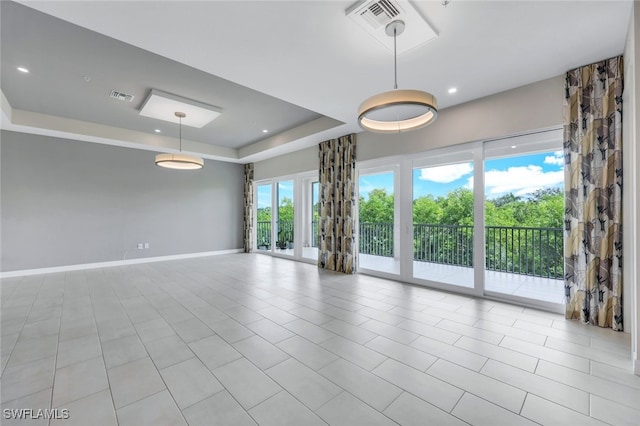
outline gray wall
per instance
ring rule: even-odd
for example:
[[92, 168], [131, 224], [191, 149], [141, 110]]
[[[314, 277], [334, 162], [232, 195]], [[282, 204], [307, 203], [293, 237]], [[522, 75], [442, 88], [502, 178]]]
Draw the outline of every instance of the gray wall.
[[[162, 256], [241, 248], [242, 244], [243, 210], [243, 170], [241, 165], [205, 160], [205, 168], [199, 171], [174, 171], [155, 166], [153, 152], [6, 131], [2, 131], [0, 144], [1, 214], [1, 250], [0, 265], [3, 272], [18, 270], [118, 260], [134, 258]], [[136, 250], [136, 244], [150, 243], [150, 249]]]

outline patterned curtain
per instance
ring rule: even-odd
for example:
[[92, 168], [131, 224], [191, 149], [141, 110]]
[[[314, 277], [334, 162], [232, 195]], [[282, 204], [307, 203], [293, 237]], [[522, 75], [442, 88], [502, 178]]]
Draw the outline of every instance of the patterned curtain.
[[355, 135], [353, 134], [323, 142], [319, 146], [319, 179], [320, 183], [319, 192], [319, 206], [320, 214], [318, 232], [318, 243], [319, 247], [318, 266], [322, 268], [350, 274], [355, 273], [355, 237], [354, 233], [355, 225], [355, 154], [356, 142]]
[[564, 111], [565, 194], [565, 278], [566, 318], [576, 319], [603, 327], [610, 327], [619, 331], [623, 330], [622, 315], [622, 154], [622, 114], [623, 60], [621, 56], [569, 71], [566, 76]]
[[254, 245], [253, 231], [254, 205], [254, 163], [249, 163], [244, 165], [244, 252], [249, 253], [253, 251]]

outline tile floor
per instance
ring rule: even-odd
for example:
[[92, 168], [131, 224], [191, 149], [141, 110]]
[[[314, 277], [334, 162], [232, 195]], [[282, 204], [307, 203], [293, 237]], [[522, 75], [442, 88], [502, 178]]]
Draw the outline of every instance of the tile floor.
[[[630, 336], [563, 320], [560, 315], [408, 285], [363, 275], [347, 276], [317, 270], [316, 266], [257, 254], [232, 255], [7, 279], [1, 281], [1, 393], [3, 409], [68, 409], [69, 420], [22, 420], [27, 425], [350, 425], [522, 425], [545, 424], [590, 425], [638, 425], [640, 421], [640, 378], [630, 373]], [[2, 425], [21, 424], [2, 418]]]

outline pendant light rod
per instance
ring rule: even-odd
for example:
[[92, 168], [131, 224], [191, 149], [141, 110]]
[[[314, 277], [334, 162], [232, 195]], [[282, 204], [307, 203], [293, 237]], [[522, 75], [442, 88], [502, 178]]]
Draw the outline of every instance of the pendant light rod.
[[397, 78], [397, 36], [403, 34], [405, 27], [405, 23], [401, 20], [397, 20], [388, 24], [385, 28], [385, 32], [388, 36], [393, 37], [394, 51], [393, 49], [394, 57], [394, 89], [398, 89]]
[[394, 89], [398, 89], [397, 78], [397, 29], [395, 25], [393, 29], [394, 39]]
[[186, 117], [186, 113], [177, 111], [179, 112], [175, 112], [175, 116], [179, 118], [179, 154], [173, 154], [165, 153], [156, 155], [155, 164], [158, 166], [166, 168], [182, 170], [194, 170], [203, 168], [204, 162], [202, 158], [196, 157], [182, 153], [182, 119]]
[[186, 115], [184, 112], [181, 112], [177, 111], [176, 113], [175, 111], [175, 116], [179, 118], [179, 149], [181, 153], [182, 151], [182, 119], [187, 116]]

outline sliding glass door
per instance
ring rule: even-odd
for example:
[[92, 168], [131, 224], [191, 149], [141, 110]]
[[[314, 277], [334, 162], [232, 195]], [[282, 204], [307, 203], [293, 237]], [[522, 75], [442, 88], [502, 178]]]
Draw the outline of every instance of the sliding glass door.
[[316, 177], [302, 179], [303, 199], [303, 208], [302, 215], [303, 219], [302, 228], [302, 258], [314, 261], [318, 260], [318, 234], [319, 212], [319, 182]]
[[[553, 130], [493, 141], [480, 141], [453, 147], [438, 149], [408, 157], [395, 157], [359, 165], [359, 271], [382, 276], [393, 276], [409, 282], [475, 295], [484, 295], [561, 311], [563, 300], [563, 254], [564, 176], [561, 131]], [[400, 180], [411, 183], [400, 185]]]
[[375, 271], [387, 275], [400, 275], [399, 237], [399, 202], [396, 196], [396, 187], [398, 183], [398, 174], [399, 166], [395, 164], [359, 169], [358, 192], [359, 206], [358, 211], [359, 225], [359, 266], [361, 270]]
[[258, 184], [256, 187], [256, 196], [257, 204], [255, 233], [256, 243], [256, 247], [258, 251], [271, 251], [273, 243], [272, 226], [272, 183], [266, 184]]
[[276, 185], [277, 195], [277, 218], [276, 216], [277, 231], [275, 244], [277, 253], [282, 255], [293, 256], [294, 252], [294, 184], [293, 180], [278, 181]]
[[318, 239], [317, 234], [319, 213], [318, 208], [319, 202], [318, 198], [319, 184], [316, 172], [301, 174], [256, 182], [256, 211], [255, 236], [257, 252], [289, 257], [310, 262], [316, 262], [318, 254]]
[[485, 226], [486, 238], [485, 291], [510, 298], [531, 299], [538, 301], [559, 304], [564, 301], [563, 234], [564, 206], [564, 156], [559, 141], [538, 142], [511, 140], [485, 144]]
[[[358, 270], [366, 273], [473, 295], [482, 295], [560, 310], [563, 302], [563, 269], [564, 161], [560, 131], [555, 130], [492, 141], [480, 141], [409, 156], [390, 158], [358, 163]], [[317, 173], [311, 172], [256, 183], [256, 247], [260, 252], [316, 263], [318, 254], [319, 187]]]
[[256, 247], [259, 252], [268, 252], [286, 256], [293, 256], [295, 247], [294, 238], [294, 180], [282, 180], [282, 181], [258, 183], [256, 187], [256, 200], [257, 200], [255, 233]]
[[474, 164], [473, 152], [465, 152], [431, 157], [414, 161], [412, 176], [413, 184], [412, 212], [413, 220], [413, 278], [470, 288], [474, 287]]

